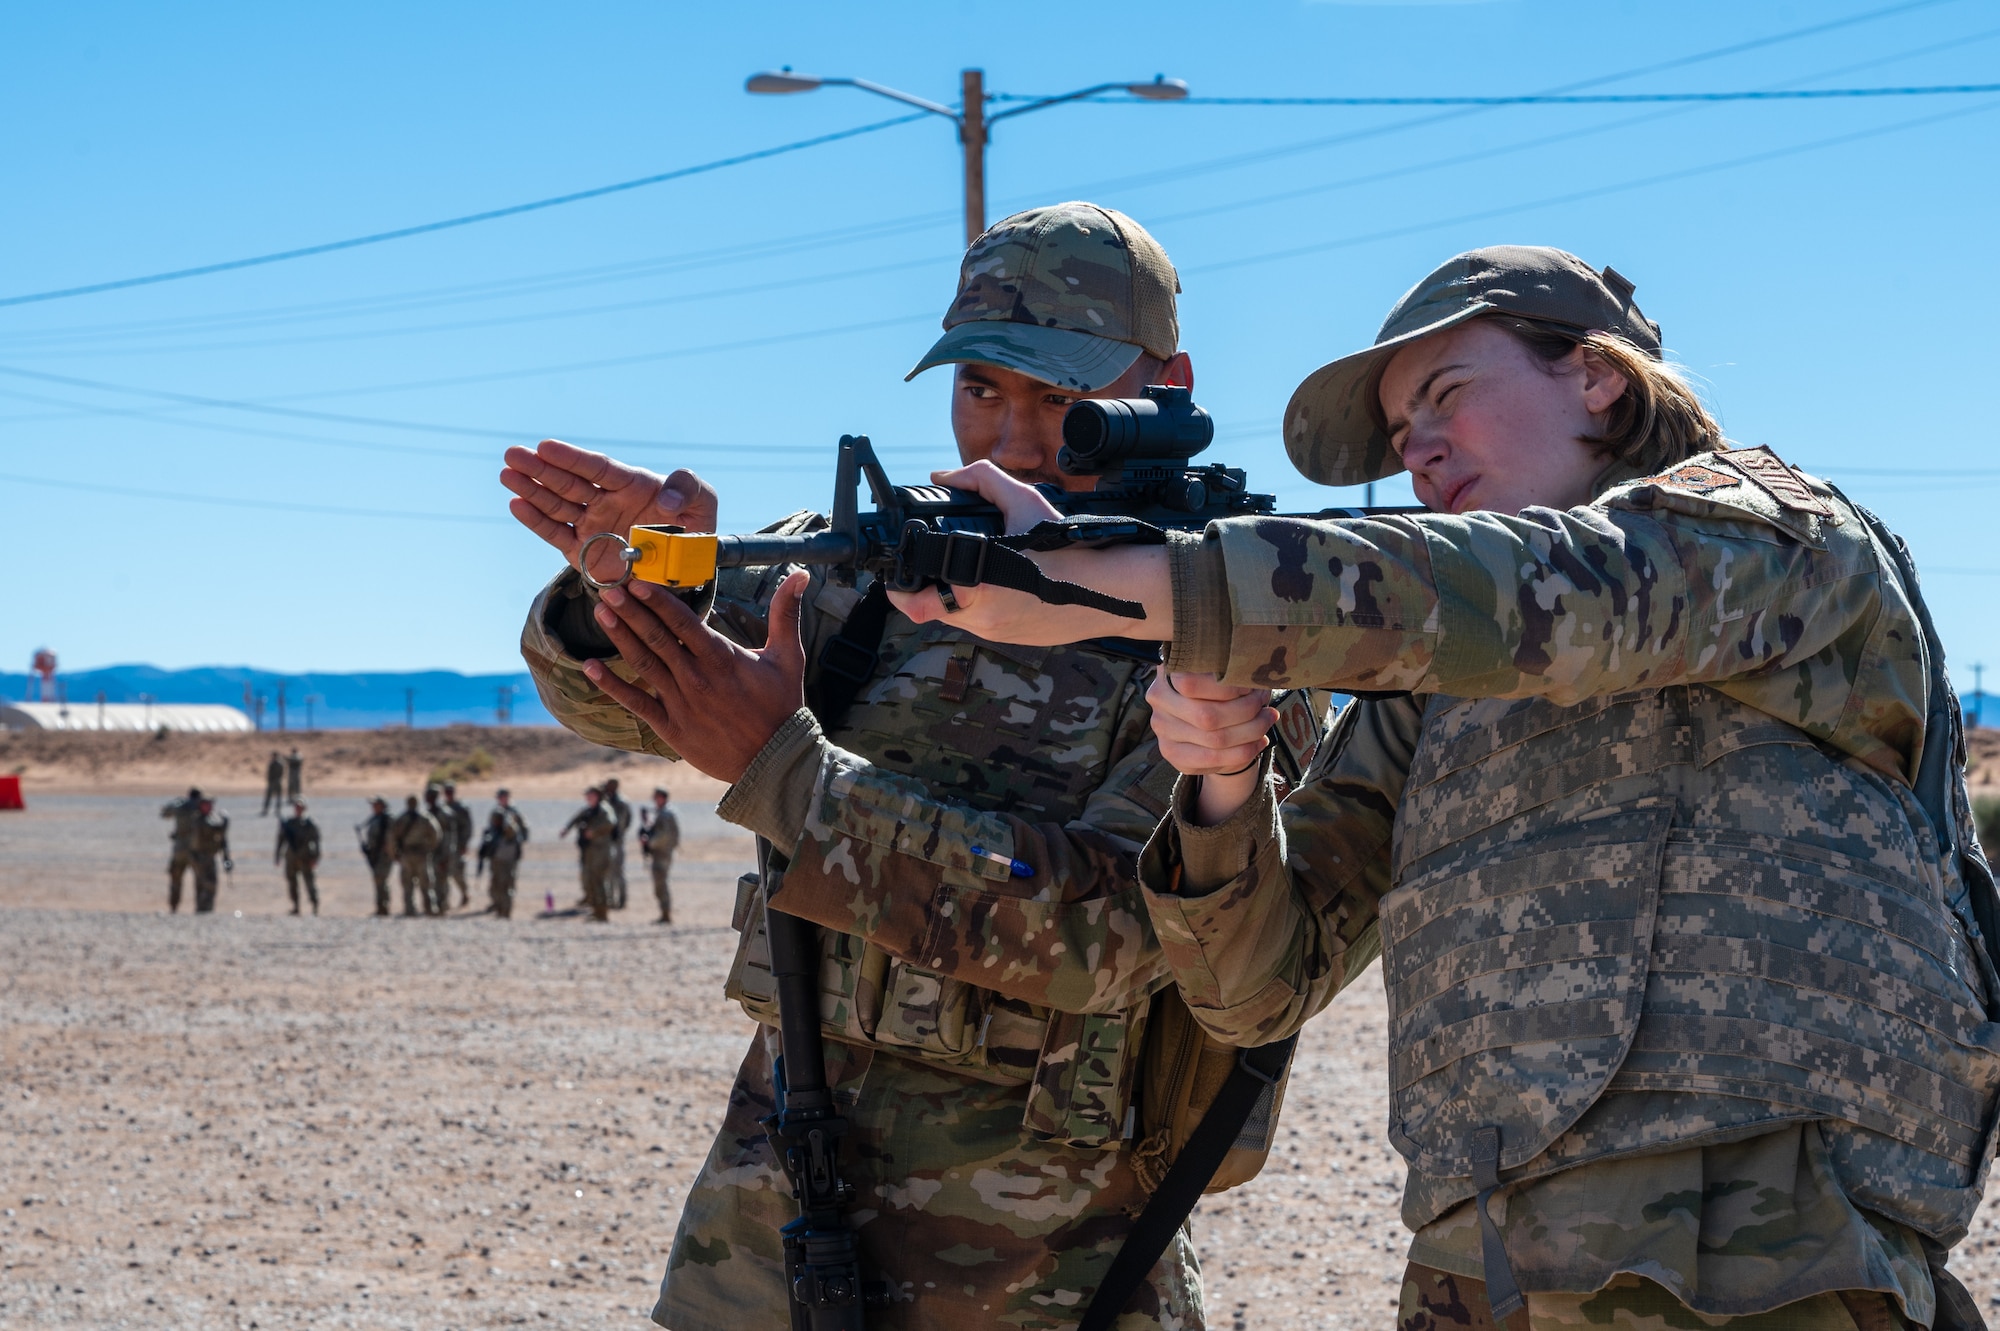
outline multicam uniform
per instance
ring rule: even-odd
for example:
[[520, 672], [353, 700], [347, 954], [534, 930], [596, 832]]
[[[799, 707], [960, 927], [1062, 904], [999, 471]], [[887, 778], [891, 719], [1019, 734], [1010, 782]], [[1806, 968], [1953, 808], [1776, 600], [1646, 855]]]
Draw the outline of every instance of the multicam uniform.
[[441, 914], [442, 888], [433, 881], [432, 872], [435, 853], [443, 834], [436, 820], [421, 808], [406, 808], [391, 825], [389, 840], [390, 852], [399, 865], [404, 915], [427, 914]]
[[198, 797], [181, 797], [169, 802], [162, 808], [161, 817], [173, 820], [170, 863], [168, 869], [170, 881], [170, 912], [177, 912], [182, 896], [184, 876], [194, 867], [191, 848], [195, 825], [201, 818]]
[[491, 906], [497, 918], [511, 919], [518, 867], [524, 851], [518, 821], [508, 817], [505, 810], [496, 810], [483, 834], [477, 854], [478, 864], [490, 869], [489, 892]]
[[[718, 813], [766, 838], [789, 864], [769, 885], [783, 909], [825, 925], [822, 1008], [830, 1075], [852, 1129], [843, 1159], [866, 1276], [893, 1282], [895, 1303], [868, 1313], [870, 1327], [1058, 1327], [1074, 1324], [1146, 1197], [1127, 1142], [1132, 1082], [1149, 1001], [1168, 978], [1131, 874], [1135, 854], [1163, 812], [1173, 776], [1151, 743], [1144, 691], [1152, 665], [1111, 648], [1024, 649], [979, 643], [946, 625], [917, 626], [892, 613], [864, 691], [828, 737], [806, 711], [787, 722], [728, 793]], [[798, 1214], [758, 1120], [774, 1110], [771, 1066], [779, 1044], [758, 885], [746, 880], [735, 920], [744, 933], [726, 988], [761, 1025], [734, 1084], [724, 1123], [685, 1207], [654, 1320], [680, 1331], [788, 1325], [778, 1228]], [[566, 571], [532, 608], [522, 646], [546, 704], [565, 725], [597, 743], [665, 754], [663, 742], [587, 681], [580, 660], [613, 653], [595, 634], [579, 577]], [[1120, 1326], [1203, 1326], [1194, 1253], [1184, 1231], [1133, 1301]], [[765, 607], [786, 569], [726, 571], [713, 622], [739, 642], [763, 643]], [[809, 661], [816, 662], [859, 598], [815, 571], [802, 624]], [[818, 530], [824, 521], [800, 514], [771, 530]]]
[[625, 838], [633, 820], [632, 806], [614, 789], [606, 789], [603, 802], [613, 815], [614, 829], [610, 847], [610, 866], [607, 872], [605, 883], [608, 904], [612, 909], [623, 910], [627, 905], [627, 885], [625, 877]]
[[642, 823], [638, 838], [644, 856], [648, 862], [662, 922], [671, 920], [671, 898], [670, 877], [672, 861], [680, 841], [680, 829], [677, 817], [670, 808], [648, 808], [641, 810]]
[[610, 905], [610, 877], [612, 870], [612, 845], [616, 830], [616, 816], [601, 802], [595, 805], [587, 805], [571, 818], [559, 835], [575, 830], [579, 857], [579, 869], [584, 901], [596, 920], [608, 920]]
[[226, 866], [230, 859], [228, 840], [229, 819], [219, 809], [204, 815], [198, 815], [192, 825], [190, 840], [190, 861], [193, 869], [196, 913], [211, 913], [214, 909], [219, 882], [218, 859]]
[[1792, 1303], [1783, 1326], [1808, 1330], [1932, 1323], [1941, 1250], [1963, 1237], [1984, 1185], [2000, 1078], [1994, 980], [1955, 865], [1943, 867], [1912, 788], [1925, 738], [1928, 662], [1911, 595], [1855, 510], [1763, 450], [1711, 454], [1606, 490], [1586, 508], [1325, 523], [1244, 519], [1219, 524], [1172, 555], [1180, 631], [1171, 664], [1245, 684], [1410, 692], [1347, 709], [1303, 785], [1276, 810], [1267, 791], [1216, 827], [1165, 824], [1141, 865], [1153, 919], [1188, 1004], [1217, 1037], [1249, 1045], [1295, 1029], [1349, 982], [1379, 933], [1390, 1009], [1390, 1136], [1410, 1164], [1403, 1217], [1415, 1231], [1405, 1325], [1456, 1326], [1466, 1313], [1454, 1283], [1485, 1275], [1473, 1195], [1497, 1128], [1499, 1190], [1490, 1205], [1535, 1325], [1694, 1326], [1673, 1298], [1704, 1314], [1737, 1317]]
[[466, 856], [472, 848], [474, 832], [473, 819], [469, 808], [449, 793], [440, 798], [437, 815], [444, 835], [442, 841], [449, 844], [449, 850], [442, 858], [444, 873], [438, 880], [438, 887], [449, 906], [449, 883], [455, 883], [459, 890], [459, 904], [464, 907], [469, 901], [469, 889], [466, 872]]
[[316, 884], [316, 867], [321, 857], [320, 833], [315, 822], [307, 815], [296, 815], [285, 819], [279, 825], [274, 848], [276, 855], [281, 861], [294, 914], [299, 913], [301, 905], [300, 891], [301, 877], [314, 914], [318, 914], [319, 900]]
[[385, 916], [391, 913], [389, 882], [396, 859], [389, 846], [393, 820], [385, 809], [372, 812], [359, 828], [361, 849], [370, 871], [374, 887], [376, 915]]

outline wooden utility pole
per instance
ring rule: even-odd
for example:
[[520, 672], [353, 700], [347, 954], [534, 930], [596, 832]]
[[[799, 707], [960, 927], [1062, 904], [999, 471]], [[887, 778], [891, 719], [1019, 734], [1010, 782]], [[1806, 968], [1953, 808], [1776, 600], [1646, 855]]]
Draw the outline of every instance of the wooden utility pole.
[[987, 138], [983, 70], [974, 68], [962, 70], [962, 97], [959, 121], [960, 134], [964, 149], [964, 197], [966, 240], [968, 247], [985, 229], [985, 180], [984, 159]]

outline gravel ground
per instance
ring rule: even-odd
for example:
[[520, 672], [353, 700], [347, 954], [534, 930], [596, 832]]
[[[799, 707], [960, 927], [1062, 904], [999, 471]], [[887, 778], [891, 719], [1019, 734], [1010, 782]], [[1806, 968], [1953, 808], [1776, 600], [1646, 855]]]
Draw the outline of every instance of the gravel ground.
[[[342, 800], [318, 808], [330, 847], [323, 918], [292, 920], [264, 850], [272, 824], [238, 811], [238, 872], [215, 917], [165, 916], [159, 796], [42, 795], [28, 812], [0, 819], [0, 1326], [213, 1328], [563, 1326], [644, 1326], [684, 1191], [711, 1138], [750, 1023], [719, 995], [734, 939], [726, 924], [735, 876], [749, 865], [749, 841], [701, 807], [679, 809], [689, 836], [676, 874], [676, 926], [652, 927], [640, 883], [627, 919], [596, 927], [574, 919], [375, 920]], [[1382, 1137], [1383, 1006], [1372, 974], [1308, 1028], [1288, 1098], [1280, 1149], [1260, 1179], [1205, 1203], [1196, 1220], [1215, 1327], [1382, 1327], [1392, 1315], [1406, 1237], [1396, 1214], [1403, 1168]], [[549, 840], [570, 802], [528, 801], [535, 853], [524, 874], [524, 896], [574, 900], [572, 851]], [[1990, 1206], [1957, 1263], [1984, 1303], [1997, 1290]]]

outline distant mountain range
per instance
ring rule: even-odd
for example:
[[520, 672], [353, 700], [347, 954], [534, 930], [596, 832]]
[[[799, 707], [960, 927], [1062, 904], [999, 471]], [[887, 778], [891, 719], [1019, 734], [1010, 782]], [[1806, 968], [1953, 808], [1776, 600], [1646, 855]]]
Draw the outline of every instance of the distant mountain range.
[[[101, 691], [105, 702], [141, 702], [144, 696], [161, 703], [221, 703], [256, 714], [255, 697], [262, 695], [262, 728], [275, 731], [279, 727], [278, 698], [281, 683], [285, 698], [284, 727], [321, 729], [370, 729], [412, 721], [420, 728], [458, 723], [497, 724], [501, 689], [511, 686], [512, 725], [553, 725], [553, 719], [542, 705], [527, 673], [468, 675], [451, 671], [281, 674], [249, 667], [204, 667], [172, 671], [145, 665], [120, 665], [93, 670], [58, 673], [56, 681], [71, 705], [95, 703]], [[0, 700], [39, 700], [39, 678], [27, 674], [0, 672]], [[246, 705], [246, 685], [253, 700]]]

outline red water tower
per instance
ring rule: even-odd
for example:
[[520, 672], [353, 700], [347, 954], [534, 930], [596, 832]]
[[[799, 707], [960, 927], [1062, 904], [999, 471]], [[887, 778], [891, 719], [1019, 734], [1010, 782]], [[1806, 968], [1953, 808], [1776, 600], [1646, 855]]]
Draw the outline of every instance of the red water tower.
[[53, 652], [45, 648], [40, 648], [34, 653], [31, 663], [31, 670], [40, 677], [40, 701], [46, 702], [56, 701], [55, 677], [57, 669], [57, 658]]

